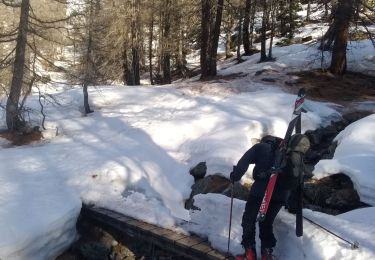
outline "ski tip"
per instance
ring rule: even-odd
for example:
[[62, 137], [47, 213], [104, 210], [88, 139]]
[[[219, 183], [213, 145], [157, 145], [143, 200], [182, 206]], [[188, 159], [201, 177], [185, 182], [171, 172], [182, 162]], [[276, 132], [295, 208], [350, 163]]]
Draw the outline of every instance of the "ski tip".
[[306, 93], [304, 88], [300, 88], [298, 92], [298, 96], [301, 97], [305, 96]]

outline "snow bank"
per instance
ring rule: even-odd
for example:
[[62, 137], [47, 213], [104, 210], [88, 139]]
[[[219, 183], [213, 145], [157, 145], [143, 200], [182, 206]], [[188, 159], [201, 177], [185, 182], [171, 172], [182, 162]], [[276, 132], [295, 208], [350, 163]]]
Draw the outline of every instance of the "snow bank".
[[[46, 165], [38, 161], [30, 153], [28, 157], [21, 149], [7, 149], [6, 153], [2, 152], [0, 159], [0, 206], [0, 259], [33, 259], [37, 260], [42, 259], [51, 259], [55, 257], [69, 246], [76, 238], [76, 232], [75, 228], [77, 219], [81, 208], [81, 202], [78, 196], [62, 182], [58, 175], [52, 172], [45, 171]], [[32, 152], [39, 152], [33, 148], [25, 150]]]
[[375, 165], [374, 163], [375, 159], [375, 113], [362, 119], [346, 127], [335, 139], [338, 143], [334, 156], [332, 160], [321, 160], [316, 166], [314, 172], [313, 172], [316, 178], [320, 178], [341, 172], [347, 174], [352, 180], [360, 196], [361, 200], [372, 205], [375, 205], [375, 177], [374, 179]]

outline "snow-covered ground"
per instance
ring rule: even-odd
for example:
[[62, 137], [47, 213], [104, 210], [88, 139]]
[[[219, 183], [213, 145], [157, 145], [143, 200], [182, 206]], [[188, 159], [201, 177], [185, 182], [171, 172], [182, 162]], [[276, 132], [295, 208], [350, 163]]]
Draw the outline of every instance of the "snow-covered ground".
[[[294, 45], [274, 49], [275, 63], [258, 64], [259, 55], [251, 56], [246, 62], [233, 66], [222, 66], [221, 75], [242, 72], [248, 76], [233, 81], [205, 82], [192, 81], [175, 83], [167, 86], [143, 87], [102, 86], [90, 89], [90, 101], [95, 112], [84, 118], [79, 111], [82, 104], [81, 89], [76, 89], [53, 91], [53, 97], [61, 104], [46, 103], [44, 109], [47, 116], [44, 142], [25, 146], [0, 149], [0, 259], [52, 259], [70, 244], [76, 237], [75, 224], [82, 202], [112, 209], [148, 222], [184, 232], [195, 232], [208, 237], [214, 247], [226, 252], [230, 198], [215, 194], [198, 195], [195, 200], [201, 211], [188, 211], [184, 209], [184, 200], [189, 197], [193, 178], [188, 174], [189, 168], [201, 161], [207, 161], [208, 174], [218, 173], [228, 177], [232, 167], [246, 150], [253, 145], [253, 140], [267, 134], [283, 136], [291, 116], [295, 95], [285, 92], [277, 86], [261, 84], [253, 81], [254, 72], [267, 68], [276, 68], [285, 71], [317, 66], [306, 62], [316, 50], [313, 46]], [[375, 208], [371, 207], [353, 211], [335, 217], [307, 210], [305, 214], [351, 241], [359, 241], [360, 249], [352, 250], [348, 245], [305, 221], [304, 237], [298, 239], [294, 234], [294, 217], [283, 210], [276, 219], [275, 230], [279, 242], [275, 250], [278, 259], [375, 259], [375, 244], [372, 238], [375, 228], [375, 223], [370, 221], [375, 213]], [[339, 143], [333, 160], [320, 162], [315, 173], [318, 178], [341, 170], [352, 178], [363, 201], [373, 204], [375, 200], [374, 182], [375, 136], [374, 127], [375, 119], [373, 115], [352, 124], [336, 138]], [[340, 116], [335, 105], [306, 100], [307, 113], [303, 115], [303, 131], [316, 128]], [[348, 59], [348, 66], [353, 69], [375, 71], [373, 50], [369, 41], [356, 42], [362, 48], [353, 48]], [[241, 252], [240, 240], [242, 231], [240, 223], [245, 201], [234, 200], [231, 249], [232, 254]], [[33, 95], [28, 100], [27, 106], [39, 110], [37, 95]], [[250, 179], [251, 167], [245, 178]], [[180, 220], [191, 220], [191, 225]]]

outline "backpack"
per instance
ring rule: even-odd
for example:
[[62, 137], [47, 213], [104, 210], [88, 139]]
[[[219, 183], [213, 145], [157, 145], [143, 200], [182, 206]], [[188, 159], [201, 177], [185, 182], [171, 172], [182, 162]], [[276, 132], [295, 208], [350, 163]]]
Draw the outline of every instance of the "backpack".
[[284, 139], [275, 136], [269, 135], [265, 135], [267, 136], [262, 137], [260, 141], [262, 143], [266, 143], [271, 145], [273, 151], [276, 151], [283, 140]]
[[310, 147], [310, 142], [307, 136], [303, 134], [295, 134], [291, 136], [291, 137], [288, 143], [286, 151], [286, 155], [283, 164], [282, 171], [282, 175], [283, 185], [286, 189], [291, 190], [295, 190], [303, 182], [305, 166], [304, 163], [304, 156]]

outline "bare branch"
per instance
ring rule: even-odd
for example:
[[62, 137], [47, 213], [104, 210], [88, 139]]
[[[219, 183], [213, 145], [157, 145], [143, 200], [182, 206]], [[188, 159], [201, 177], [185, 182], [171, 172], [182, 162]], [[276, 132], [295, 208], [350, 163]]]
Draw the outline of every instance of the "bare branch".
[[64, 18], [54, 20], [50, 20], [50, 21], [40, 19], [33, 15], [30, 15], [30, 19], [31, 18], [37, 22], [41, 23], [42, 24], [52, 24], [56, 23], [65, 22], [69, 20], [74, 17], [81, 16], [83, 16], [83, 14], [79, 13], [74, 13]]
[[9, 37], [16, 36], [18, 33], [18, 28], [15, 28], [14, 30], [10, 32], [2, 33], [0, 31], [0, 37]]
[[11, 52], [10, 52], [6, 55], [4, 59], [0, 60], [0, 65], [4, 64], [5, 63], [6, 65], [6, 60], [15, 52], [16, 48], [17, 47], [14, 47]]
[[5, 0], [1, 0], [2, 3], [7, 6], [12, 7], [19, 8], [21, 7], [21, 3], [14, 3], [14, 0], [7, 0], [9, 1]]
[[42, 35], [41, 33], [34, 29], [30, 27], [29, 30], [29, 32], [39, 37], [40, 38], [45, 40], [51, 42], [61, 45], [63, 45], [63, 43], [61, 42], [59, 42], [55, 40], [51, 39], [46, 36]]
[[4, 43], [16, 41], [17, 39], [17, 37], [13, 38], [5, 39], [1, 39], [0, 37], [0, 43]]
[[375, 49], [375, 41], [372, 35], [372, 33], [371, 33], [366, 25], [364, 20], [362, 19], [361, 19], [363, 27], [364, 27], [369, 37], [369, 38], [371, 41]]

